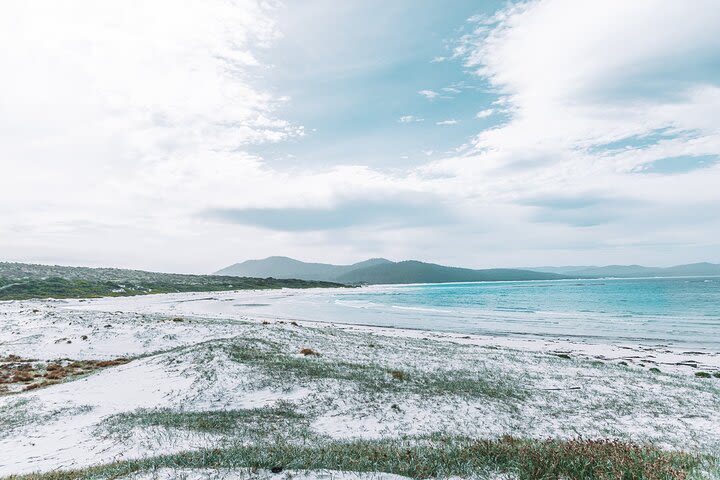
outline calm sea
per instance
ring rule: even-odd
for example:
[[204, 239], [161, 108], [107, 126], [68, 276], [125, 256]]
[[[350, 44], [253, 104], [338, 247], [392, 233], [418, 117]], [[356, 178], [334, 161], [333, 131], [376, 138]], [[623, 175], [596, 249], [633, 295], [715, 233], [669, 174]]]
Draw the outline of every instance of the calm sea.
[[686, 277], [680, 278], [570, 280], [553, 281], [464, 283], [390, 286], [375, 286], [349, 290], [322, 291], [306, 295], [277, 296], [269, 305], [235, 304], [233, 310], [246, 310], [250, 314], [309, 320], [436, 330], [442, 331], [509, 336], [529, 336], [561, 338], [598, 343], [625, 343], [669, 346], [720, 351], [720, 277]]

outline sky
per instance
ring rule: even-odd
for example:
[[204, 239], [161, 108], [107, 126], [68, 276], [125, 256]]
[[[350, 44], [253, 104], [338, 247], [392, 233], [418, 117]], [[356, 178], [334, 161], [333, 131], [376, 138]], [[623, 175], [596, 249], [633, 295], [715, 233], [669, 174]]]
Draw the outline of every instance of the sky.
[[351, 263], [373, 257], [420, 260], [469, 267], [632, 264], [663, 265], [720, 260], [720, 3], [715, 0], [592, 1], [588, 0], [491, 1], [267, 0], [106, 0], [34, 1], [8, 0], [0, 8], [0, 164], [0, 260], [73, 265], [124, 267], [173, 272], [208, 273], [238, 261], [281, 254], [308, 261]]

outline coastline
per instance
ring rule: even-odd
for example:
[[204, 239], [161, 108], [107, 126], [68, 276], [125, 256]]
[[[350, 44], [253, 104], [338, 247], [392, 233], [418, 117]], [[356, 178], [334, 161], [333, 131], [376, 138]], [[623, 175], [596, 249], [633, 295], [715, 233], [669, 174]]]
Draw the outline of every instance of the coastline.
[[111, 297], [81, 301], [65, 300], [67, 308], [100, 311], [111, 311], [119, 309], [136, 313], [193, 316], [200, 318], [209, 317], [258, 322], [279, 320], [309, 325], [326, 324], [338, 328], [370, 333], [388, 331], [395, 335], [411, 338], [428, 337], [471, 345], [485, 346], [543, 353], [566, 354], [584, 359], [623, 362], [646, 369], [661, 366], [664, 370], [691, 375], [698, 371], [720, 372], [720, 352], [702, 348], [692, 349], [660, 345], [647, 345], [632, 341], [614, 342], [598, 342], [583, 336], [573, 340], [566, 335], [561, 338], [530, 335], [509, 335], [462, 333], [419, 328], [336, 322], [325, 320], [310, 320], [289, 316], [246, 314], [239, 312], [214, 311], [205, 313], [202, 308], [196, 309], [190, 307], [196, 302], [206, 300], [219, 303], [248, 300], [267, 307], [278, 297], [303, 297], [310, 294], [328, 292], [334, 289], [314, 289], [299, 291], [289, 289], [282, 291], [246, 291], [228, 292], [161, 294], [163, 297]]
[[[138, 297], [134, 308], [126, 298], [79, 301], [17, 301], [0, 303], [0, 358], [12, 354], [38, 366], [64, 359], [79, 361], [124, 359], [128, 362], [72, 377], [43, 388], [0, 396], [0, 451], [9, 453], [0, 461], [0, 476], [58, 469], [82, 468], [104, 463], [212, 448], [231, 448], [239, 435], [233, 431], [201, 431], [172, 422], [187, 422], [188, 415], [247, 415], [289, 409], [282, 417], [262, 418], [281, 432], [318, 442], [393, 439], [404, 435], [419, 436], [451, 432], [475, 438], [497, 439], [505, 435], [536, 439], [610, 438], [714, 455], [720, 454], [720, 429], [714, 408], [720, 401], [720, 378], [695, 378], [695, 370], [717, 368], [717, 354], [708, 356], [546, 340], [507, 338], [332, 323], [188, 315], [178, 308], [192, 299], [218, 297], [200, 293]], [[675, 364], [677, 359], [697, 358], [701, 368]], [[247, 293], [258, 301], [287, 292]], [[653, 356], [661, 372], [651, 372], [648, 361]]]

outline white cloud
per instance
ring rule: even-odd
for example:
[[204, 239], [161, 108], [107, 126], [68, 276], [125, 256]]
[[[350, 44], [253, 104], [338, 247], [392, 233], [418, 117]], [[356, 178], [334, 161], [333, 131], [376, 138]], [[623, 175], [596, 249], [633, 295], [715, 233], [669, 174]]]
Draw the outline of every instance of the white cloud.
[[[637, 173], [640, 166], [668, 156], [720, 153], [720, 89], [714, 76], [702, 74], [702, 65], [712, 65], [720, 43], [715, 31], [720, 19], [717, 2], [606, 2], [597, 5], [555, 0], [511, 6], [493, 17], [473, 18], [475, 32], [463, 38], [456, 54], [500, 95], [493, 109], [503, 113], [503, 122], [482, 131], [447, 157], [409, 170], [341, 164], [343, 158], [330, 159], [325, 169], [311, 169], [291, 157], [272, 164], [249, 152], [252, 146], [301, 138], [306, 130], [281, 118], [278, 106], [293, 100], [269, 89], [263, 51], [279, 37], [274, 10], [254, 0], [192, 2], [78, 1], [72, 4], [50, 1], [6, 2], [0, 6], [0, 41], [14, 47], [0, 50], [0, 167], [0, 247], [5, 258], [79, 262], [202, 271], [247, 257], [288, 253], [321, 260], [351, 261], [366, 256], [414, 257], [477, 266], [584, 261], [663, 263], [663, 254], [702, 260], [717, 251], [720, 225], [713, 213], [720, 202], [720, 167], [669, 176]], [[327, 208], [388, 195], [429, 196], [447, 203], [464, 223], [439, 229], [387, 230], [369, 224], [352, 231], [290, 233], [214, 222], [194, 214], [207, 209]], [[647, 147], [604, 149], [601, 145], [631, 136], [653, 136], [657, 131], [669, 132], [665, 139]], [[416, 148], [434, 161], [446, 149], [420, 137]], [[336, 67], [346, 75], [362, 69], [353, 61]], [[444, 90], [419, 90], [418, 94], [432, 101]], [[423, 120], [406, 114], [399, 123]], [[450, 118], [437, 125], [458, 124]]]
[[[0, 230], [34, 232], [35, 252], [59, 249], [54, 225], [62, 225], [63, 241], [69, 241], [75, 231], [78, 252], [97, 242], [103, 226], [118, 231], [105, 245], [109, 250], [128, 240], [122, 233], [147, 228], [146, 238], [172, 234], [193, 208], [221, 195], [231, 196], [270, 174], [255, 158], [241, 151], [248, 146], [302, 136], [303, 128], [275, 117], [274, 110], [280, 100], [251, 81], [260, 67], [256, 52], [270, 44], [278, 35], [269, 9], [252, 0], [235, 2], [111, 1], [101, 3], [81, 0], [71, 3], [49, 1], [11, 2], [0, 4], [0, 42], [14, 47], [0, 50], [0, 130], [5, 133], [0, 149]], [[15, 253], [7, 236], [1, 241], [7, 256]], [[17, 252], [30, 250], [17, 243]]]
[[442, 125], [444, 126], [455, 125], [459, 123], [459, 121], [454, 119], [447, 119], [449, 120], [445, 120], [436, 122], [436, 125]]
[[445, 92], [450, 93], [456, 94], [461, 92], [461, 90], [457, 88], [453, 87], [443, 87], [441, 90]]
[[445, 61], [446, 59], [447, 61], [447, 57], [441, 56], [435, 56], [431, 61], [431, 63], [440, 63]]
[[480, 111], [476, 114], [476, 118], [480, 118], [480, 119], [489, 117], [494, 113], [494, 109], [485, 109]]
[[406, 123], [421, 122], [425, 120], [423, 118], [419, 118], [412, 115], [407, 115], [405, 116], [401, 116], [399, 120], [400, 123]]
[[[720, 222], [698, 214], [720, 204], [720, 193], [712, 184], [720, 184], [720, 170], [717, 166], [675, 175], [637, 175], [639, 165], [667, 157], [687, 155], [717, 155], [720, 151], [720, 130], [715, 120], [720, 114], [720, 86], [711, 70], [720, 40], [713, 32], [720, 23], [720, 3], [709, 1], [697, 3], [639, 1], [594, 3], [550, 0], [512, 5], [491, 18], [475, 18], [476, 30], [462, 39], [456, 53], [465, 60], [465, 66], [484, 79], [501, 95], [499, 102], [509, 121], [480, 132], [473, 140], [471, 153], [438, 161], [422, 169], [431, 178], [453, 178], [466, 186], [454, 188], [494, 203], [518, 204], [512, 210], [513, 221], [527, 222], [525, 229], [535, 231], [566, 228], [567, 239], [585, 239], [590, 227], [577, 228], [577, 219], [603, 220], [592, 228], [596, 240], [605, 245], [628, 245], [648, 239], [648, 229], [653, 231], [655, 240], [698, 248], [697, 241], [711, 242], [720, 231]], [[581, 198], [624, 199], [602, 208], [574, 207], [573, 215], [549, 215], [552, 205], [532, 206], [528, 199], [561, 195]], [[613, 142], [628, 146], [612, 149]], [[576, 225], [561, 225], [565, 219]]]
[[429, 90], [425, 89], [427, 90], [422, 90], [418, 91], [418, 95], [419, 94], [430, 100], [431, 100], [439, 96], [439, 93], [432, 90]]

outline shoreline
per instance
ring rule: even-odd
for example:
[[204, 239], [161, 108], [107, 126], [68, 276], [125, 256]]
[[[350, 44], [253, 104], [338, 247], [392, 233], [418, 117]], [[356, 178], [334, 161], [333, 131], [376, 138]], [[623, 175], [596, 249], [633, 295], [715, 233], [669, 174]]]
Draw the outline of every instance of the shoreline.
[[[24, 384], [11, 385], [12, 392], [0, 395], [0, 451], [7, 452], [0, 461], [0, 476], [72, 468], [208, 449], [228, 449], [251, 434], [227, 428], [234, 417], [253, 424], [251, 440], [265, 446], [267, 426], [289, 439], [308, 438], [312, 445], [360, 440], [379, 441], [452, 432], [472, 438], [497, 440], [505, 435], [528, 439], [609, 439], [713, 455], [720, 453], [720, 431], [715, 408], [720, 402], [720, 378], [695, 378], [689, 365], [670, 365], [677, 354], [593, 345], [318, 322], [196, 316], [168, 309], [160, 312], [91, 301], [17, 301], [0, 303], [0, 357], [19, 356], [0, 361], [0, 366], [27, 364], [36, 372], [49, 372], [49, 363], [107, 365], [33, 390], [21, 391]], [[152, 304], [169, 307], [204, 294], [154, 296]], [[638, 365], [641, 359], [653, 355], [660, 364], [659, 374]], [[221, 418], [210, 431], [198, 430], [197, 418]]]
[[[506, 335], [469, 333], [396, 326], [337, 322], [326, 320], [311, 320], [289, 316], [279, 317], [271, 313], [266, 315], [214, 313], [202, 314], [197, 311], [163, 307], [209, 300], [223, 302], [237, 296], [267, 302], [278, 295], [278, 291], [258, 290], [260, 291], [201, 292], [157, 294], [156, 301], [145, 302], [150, 297], [107, 297], [99, 299], [87, 299], [83, 301], [61, 300], [69, 309], [111, 311], [121, 307], [135, 313], [178, 314], [203, 318], [208, 317], [256, 322], [271, 321], [280, 321], [311, 325], [328, 325], [338, 328], [372, 333], [377, 332], [389, 332], [409, 338], [427, 336], [475, 345], [545, 353], [568, 354], [591, 360], [626, 362], [639, 368], [648, 368], [661, 366], [669, 371], [688, 374], [700, 371], [720, 372], [720, 352], [704, 347], [684, 347], [661, 345], [650, 345], [630, 341], [622, 342], [594, 342], [591, 337], [578, 336], [574, 339], [531, 334], [520, 335], [511, 333]], [[299, 291], [289, 289], [283, 297], [302, 297], [308, 294], [335, 290], [322, 288]]]

